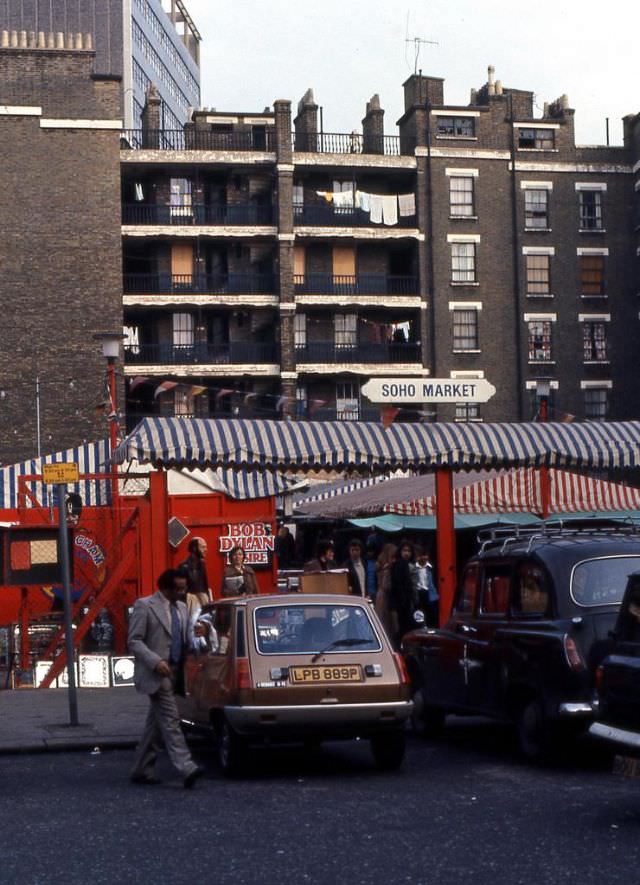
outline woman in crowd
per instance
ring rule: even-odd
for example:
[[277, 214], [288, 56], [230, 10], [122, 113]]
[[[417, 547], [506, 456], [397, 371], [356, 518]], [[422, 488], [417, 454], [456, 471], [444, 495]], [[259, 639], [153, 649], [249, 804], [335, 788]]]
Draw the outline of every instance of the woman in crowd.
[[230, 553], [230, 563], [224, 568], [221, 596], [226, 597], [244, 595], [252, 595], [258, 593], [258, 586], [254, 570], [243, 562], [245, 557], [244, 550], [239, 546], [235, 546]]
[[376, 562], [377, 585], [375, 601], [375, 610], [390, 637], [392, 635], [389, 606], [389, 593], [390, 587], [391, 569], [396, 557], [397, 547], [392, 543], [387, 543], [382, 548]]
[[392, 631], [391, 635], [397, 648], [399, 648], [402, 637], [416, 626], [413, 617], [416, 607], [414, 584], [412, 578], [411, 567], [414, 557], [413, 545], [405, 540], [400, 542], [398, 555], [391, 568], [390, 575], [389, 608], [391, 613]]

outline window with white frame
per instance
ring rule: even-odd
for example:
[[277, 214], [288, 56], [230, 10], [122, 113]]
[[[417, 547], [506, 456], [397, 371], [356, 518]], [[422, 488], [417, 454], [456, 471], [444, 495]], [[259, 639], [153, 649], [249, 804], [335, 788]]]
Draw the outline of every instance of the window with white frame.
[[355, 347], [357, 344], [357, 314], [336, 314], [334, 320], [334, 342], [337, 347]]
[[296, 313], [294, 317], [294, 343], [295, 347], [306, 347], [307, 343], [307, 315], [303, 313]]
[[524, 191], [525, 199], [525, 228], [529, 230], [534, 229], [549, 229], [548, 199], [549, 193], [547, 189], [539, 189], [529, 188]]
[[451, 176], [449, 179], [450, 215], [453, 217], [472, 217], [475, 215], [474, 204], [474, 176]]
[[452, 313], [453, 335], [453, 351], [463, 351], [478, 350], [478, 310], [475, 308], [453, 308]]
[[552, 351], [551, 347], [552, 343], [552, 322], [548, 320], [534, 320], [528, 322], [528, 358], [530, 362], [550, 362], [552, 357]]
[[187, 417], [195, 415], [195, 397], [187, 390], [183, 388], [178, 388], [174, 390], [174, 415]]
[[455, 410], [454, 419], [456, 422], [475, 421], [479, 421], [481, 417], [480, 414], [480, 405], [477, 403], [455, 403]]
[[455, 283], [472, 283], [476, 281], [476, 246], [475, 242], [455, 242], [451, 244], [451, 269], [452, 275], [451, 280]]
[[550, 150], [554, 149], [555, 143], [555, 133], [553, 129], [541, 128], [530, 128], [518, 127], [518, 149]]
[[194, 323], [192, 314], [188, 313], [172, 313], [173, 346], [191, 346], [194, 342]]
[[583, 323], [583, 357], [585, 362], [607, 362], [607, 350], [606, 323], [602, 321], [597, 321], [585, 320]]
[[547, 296], [551, 294], [550, 279], [550, 254], [528, 254], [525, 256], [526, 276], [526, 292], [527, 296]]
[[600, 190], [579, 190], [579, 221], [580, 229], [586, 231], [603, 230], [602, 193]]
[[605, 387], [591, 387], [584, 390], [584, 400], [585, 416], [588, 420], [603, 421], [606, 419], [609, 409], [609, 390]]
[[605, 280], [605, 255], [601, 254], [584, 254], [579, 256], [580, 266], [580, 273], [581, 293], [582, 297], [606, 297]]
[[307, 404], [308, 400], [307, 385], [299, 381], [296, 386], [296, 413], [299, 418], [304, 417], [307, 411]]
[[358, 420], [359, 416], [359, 390], [357, 382], [345, 381], [336, 383], [336, 418], [339, 420]]

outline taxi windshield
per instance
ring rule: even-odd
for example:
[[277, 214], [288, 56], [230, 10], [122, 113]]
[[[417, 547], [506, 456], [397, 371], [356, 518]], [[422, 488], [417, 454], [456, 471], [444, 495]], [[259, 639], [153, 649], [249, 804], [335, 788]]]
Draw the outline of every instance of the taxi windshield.
[[325, 651], [338, 654], [347, 651], [381, 651], [381, 645], [365, 607], [357, 605], [290, 604], [256, 608], [254, 612], [254, 623], [257, 649], [262, 654], [312, 654]]
[[621, 603], [629, 575], [640, 568], [640, 556], [613, 556], [587, 560], [576, 565], [573, 570], [571, 578], [571, 596], [578, 605], [585, 607], [607, 605], [617, 605]]

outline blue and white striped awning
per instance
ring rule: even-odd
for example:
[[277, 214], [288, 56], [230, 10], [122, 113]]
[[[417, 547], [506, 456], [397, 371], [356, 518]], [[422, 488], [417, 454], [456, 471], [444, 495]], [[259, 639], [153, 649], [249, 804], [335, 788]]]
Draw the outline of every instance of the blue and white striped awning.
[[345, 469], [356, 468], [381, 471], [401, 468], [423, 470], [441, 466], [463, 469], [494, 468], [520, 466], [583, 467], [603, 469], [640, 466], [640, 422], [526, 423], [487, 424], [483, 423], [396, 423], [385, 429], [379, 424], [346, 421], [330, 422], [295, 422], [266, 420], [230, 419], [147, 418], [121, 443], [114, 455], [116, 461], [135, 460], [166, 466], [181, 464], [198, 466], [257, 467], [272, 469]]
[[291, 486], [292, 482], [281, 474], [266, 470], [259, 471], [244, 469], [229, 469], [217, 468], [216, 475], [225, 488], [226, 494], [235, 499], [242, 500], [275, 496], [280, 494]]
[[[42, 464], [69, 462], [78, 464], [80, 474], [93, 474], [109, 472], [110, 444], [106, 439], [11, 465], [0, 469], [0, 509], [14, 508], [18, 507], [19, 477], [29, 475], [42, 475]], [[68, 486], [68, 491], [78, 493], [86, 506], [100, 506], [110, 503], [111, 493], [109, 481], [93, 480], [84, 480], [78, 483]], [[41, 481], [25, 483], [41, 506], [48, 506], [49, 489]], [[26, 500], [26, 507], [32, 506], [31, 500]]]

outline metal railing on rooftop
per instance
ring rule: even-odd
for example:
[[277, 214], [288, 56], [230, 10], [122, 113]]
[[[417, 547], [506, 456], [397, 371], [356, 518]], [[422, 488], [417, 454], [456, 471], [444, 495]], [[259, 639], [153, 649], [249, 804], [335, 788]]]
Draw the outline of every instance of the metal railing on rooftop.
[[235, 341], [230, 343], [218, 344], [203, 342], [186, 345], [177, 345], [169, 343], [147, 344], [128, 344], [124, 346], [125, 364], [174, 365], [204, 364], [208, 365], [229, 364], [270, 364], [279, 362], [278, 344], [270, 342]]
[[191, 150], [214, 151], [240, 151], [273, 152], [275, 148], [275, 130], [269, 129], [224, 132], [186, 128], [188, 129], [170, 130], [162, 129], [154, 130], [132, 129], [121, 131], [121, 148], [137, 149], [185, 151]]
[[351, 345], [343, 344], [337, 344], [333, 341], [316, 341], [295, 347], [297, 363], [350, 364], [380, 364], [417, 363], [421, 361], [420, 343], [399, 343], [391, 342], [387, 343], [369, 342]]
[[[317, 226], [356, 227], [362, 226], [367, 227], [382, 227], [382, 223], [372, 221], [370, 213], [361, 209], [318, 204], [312, 205], [306, 205], [294, 204], [294, 224], [299, 225]], [[397, 223], [391, 227], [407, 227], [412, 228], [416, 226], [416, 215], [398, 217]]]
[[295, 152], [307, 152], [337, 154], [373, 154], [391, 156], [414, 155], [416, 144], [415, 139], [407, 137], [394, 135], [374, 136], [365, 136], [360, 133], [328, 133], [324, 132], [314, 133], [292, 132], [292, 147]]

